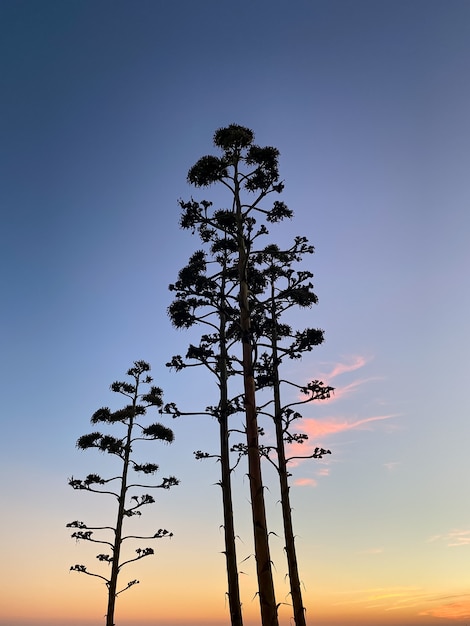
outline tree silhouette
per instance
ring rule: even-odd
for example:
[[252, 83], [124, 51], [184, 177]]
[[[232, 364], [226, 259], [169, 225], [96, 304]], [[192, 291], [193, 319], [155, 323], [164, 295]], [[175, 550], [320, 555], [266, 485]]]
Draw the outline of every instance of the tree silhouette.
[[[242, 455], [247, 455], [257, 576], [262, 626], [277, 626], [278, 620], [269, 547], [260, 457], [266, 457], [275, 467], [279, 475], [285, 539], [294, 614], [297, 626], [303, 626], [305, 622], [295, 550], [289, 494], [286, 443], [302, 443], [307, 437], [291, 430], [291, 424], [302, 416], [292, 407], [329, 396], [331, 389], [318, 380], [305, 385], [283, 380], [279, 374], [283, 358], [297, 359], [323, 341], [323, 330], [309, 328], [296, 332], [281, 320], [282, 315], [295, 306], [305, 308], [317, 302], [310, 280], [311, 273], [293, 268], [305, 255], [314, 251], [306, 239], [299, 236], [289, 250], [281, 251], [275, 244], [256, 249], [263, 236], [269, 235], [267, 226], [291, 217], [293, 213], [279, 200], [270, 201], [269, 196], [283, 192], [283, 183], [279, 181], [277, 148], [255, 146], [252, 130], [233, 124], [215, 131], [214, 142], [222, 156], [204, 156], [189, 170], [188, 181], [198, 188], [217, 184], [227, 192], [226, 208], [213, 209], [210, 200], [180, 201], [182, 227], [198, 234], [204, 248], [194, 253], [171, 289], [177, 294], [169, 309], [170, 318], [177, 328], [189, 328], [196, 324], [207, 325], [209, 332], [202, 335], [198, 346], [190, 345], [184, 358], [175, 355], [169, 365], [177, 370], [203, 364], [216, 376], [220, 394], [219, 405], [207, 408], [207, 412], [219, 420], [221, 439], [221, 462], [229, 479], [222, 478], [226, 493], [230, 493], [230, 465], [227, 439], [230, 432], [227, 419], [236, 412], [244, 413], [246, 443], [232, 444], [231, 451], [238, 453], [237, 465]], [[276, 435], [276, 446], [261, 445], [259, 437], [264, 433], [258, 424], [258, 415], [266, 415], [274, 421]], [[236, 373], [243, 376], [243, 392], [229, 398], [228, 382]], [[281, 388], [286, 386], [305, 397], [281, 404]], [[308, 457], [318, 458], [330, 452], [317, 447]], [[235, 572], [236, 559], [230, 565], [227, 548], [227, 568]], [[199, 451], [197, 458], [219, 456]], [[224, 524], [232, 517], [233, 513], [225, 509]], [[233, 523], [231, 518], [232, 535], [225, 540], [234, 544]], [[175, 415], [181, 414], [174, 405], [168, 410]], [[238, 347], [241, 354], [232, 353]]]
[[[242, 626], [243, 622], [241, 609], [232, 500], [229, 431], [228, 417], [239, 410], [237, 399], [229, 400], [228, 380], [234, 373], [233, 363], [236, 358], [228, 352], [237, 338], [236, 326], [230, 321], [236, 315], [233, 276], [238, 274], [232, 260], [233, 246], [230, 239], [219, 237], [215, 231], [204, 234], [206, 242], [210, 241], [213, 258], [210, 265], [212, 270], [209, 274], [206, 253], [198, 250], [190, 259], [188, 265], [180, 270], [177, 281], [169, 287], [175, 294], [175, 299], [167, 310], [175, 328], [188, 328], [197, 323], [205, 326], [208, 332], [202, 335], [198, 346], [190, 345], [185, 359], [176, 354], [167, 365], [177, 371], [196, 366], [204, 366], [215, 376], [219, 392], [219, 400], [216, 406], [208, 406], [203, 413], [217, 419], [219, 427], [220, 453], [215, 454], [199, 451], [195, 452], [196, 458], [215, 458], [220, 461], [221, 471], [220, 485], [222, 491], [226, 569], [227, 573], [229, 607], [232, 626]], [[174, 403], [166, 405], [164, 410], [176, 416], [184, 415]]]
[[[151, 463], [138, 463], [131, 457], [134, 442], [155, 440], [171, 443], [174, 438], [172, 430], [159, 423], [143, 426], [140, 421], [150, 407], [162, 408], [162, 389], [151, 385], [150, 367], [145, 361], [136, 361], [127, 373], [133, 382], [114, 382], [111, 386], [111, 390], [124, 396], [128, 403], [125, 407], [113, 412], [107, 407], [97, 410], [90, 419], [92, 424], [120, 425], [124, 427], [124, 435], [117, 437], [96, 431], [79, 437], [76, 445], [81, 451], [93, 448], [114, 456], [120, 460], [121, 470], [120, 475], [105, 479], [97, 474], [90, 474], [84, 479], [70, 478], [68, 482], [72, 488], [100, 494], [107, 494], [116, 498], [118, 507], [114, 526], [89, 526], [78, 520], [68, 523], [67, 527], [76, 529], [71, 536], [77, 540], [82, 540], [106, 546], [108, 553], [96, 555], [97, 560], [110, 564], [111, 570], [110, 577], [88, 571], [84, 565], [75, 564], [69, 569], [105, 580], [108, 591], [108, 605], [106, 619], [106, 626], [114, 626], [115, 601], [118, 595], [140, 581], [130, 580], [125, 587], [118, 591], [117, 585], [119, 573], [125, 565], [139, 560], [155, 553], [152, 547], [137, 548], [135, 557], [121, 561], [121, 549], [124, 541], [130, 539], [143, 539], [150, 540], [173, 536], [167, 529], [158, 529], [152, 536], [123, 535], [124, 518], [141, 515], [141, 508], [156, 501], [151, 494], [129, 495], [134, 488], [156, 489], [154, 488], [168, 489], [180, 482], [173, 476], [163, 478], [159, 484], [141, 484], [129, 478], [129, 470], [147, 476], [154, 475], [159, 469], [158, 465]], [[94, 538], [94, 531], [104, 531], [111, 536], [111, 540]], [[141, 384], [150, 385], [146, 394], [140, 391]], [[109, 485], [116, 485], [115, 489]]]
[[[276, 446], [260, 446], [261, 454], [271, 462], [279, 476], [285, 545], [295, 624], [301, 626], [306, 624], [296, 552], [289, 492], [289, 478], [288, 463], [295, 459], [320, 458], [331, 451], [316, 447], [310, 455], [287, 457], [285, 444], [303, 443], [309, 436], [291, 430], [291, 425], [303, 416], [292, 407], [329, 398], [333, 388], [325, 385], [322, 381], [314, 380], [305, 385], [281, 379], [280, 366], [285, 358], [297, 359], [324, 341], [324, 333], [321, 329], [307, 328], [299, 332], [282, 321], [283, 315], [293, 308], [309, 308], [318, 301], [313, 291], [312, 274], [308, 271], [295, 269], [294, 265], [303, 261], [304, 255], [313, 253], [313, 248], [305, 237], [297, 237], [289, 249], [282, 251], [274, 244], [254, 255], [254, 263], [259, 273], [258, 282], [265, 288], [261, 294], [253, 294], [255, 324], [258, 349], [266, 348], [257, 361], [257, 387], [272, 389], [272, 398], [259, 408], [259, 413], [271, 416], [275, 424]], [[302, 396], [283, 405], [281, 399], [281, 387], [286, 387]], [[275, 450], [275, 460], [270, 455]]]
[[243, 399], [245, 418], [248, 463], [255, 553], [262, 626], [277, 626], [278, 621], [268, 537], [260, 455], [255, 387], [254, 358], [256, 347], [251, 327], [249, 275], [253, 242], [260, 236], [269, 233], [264, 223], [257, 229], [257, 217], [273, 223], [291, 216], [291, 212], [284, 203], [276, 200], [268, 209], [263, 203], [270, 194], [282, 192], [283, 184], [279, 182], [278, 163], [278, 149], [271, 147], [260, 147], [254, 144], [254, 135], [250, 129], [232, 124], [216, 131], [214, 135], [214, 144], [222, 152], [221, 156], [203, 156], [188, 172], [188, 182], [197, 187], [206, 187], [219, 182], [228, 193], [230, 208], [226, 209], [211, 210], [212, 203], [208, 201], [179, 201], [182, 211], [181, 226], [199, 232], [202, 241], [209, 241], [212, 233], [216, 232], [232, 241], [236, 262], [237, 273], [236, 278], [239, 334], [242, 347]]

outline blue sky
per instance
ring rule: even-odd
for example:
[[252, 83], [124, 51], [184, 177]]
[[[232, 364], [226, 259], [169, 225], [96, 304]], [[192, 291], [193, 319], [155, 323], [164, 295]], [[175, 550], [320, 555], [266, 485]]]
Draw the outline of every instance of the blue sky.
[[[283, 243], [304, 233], [317, 249], [308, 267], [314, 272], [319, 305], [298, 323], [325, 328], [326, 342], [289, 372], [303, 381], [320, 376], [338, 389], [334, 401], [304, 411], [310, 440], [333, 449], [328, 460], [294, 467], [292, 493], [307, 606], [316, 623], [437, 624], [470, 620], [469, 584], [470, 514], [466, 489], [470, 466], [467, 456], [468, 427], [469, 212], [470, 4], [458, 1], [366, 1], [226, 2], [3, 1], [0, 6], [0, 176], [2, 309], [0, 363], [4, 393], [0, 458], [3, 474], [2, 566], [7, 605], [0, 613], [0, 626], [65, 623], [56, 589], [80, 623], [100, 624], [105, 594], [97, 583], [67, 574], [71, 563], [86, 561], [86, 546], [72, 542], [64, 525], [72, 519], [109, 515], [109, 507], [68, 489], [66, 477], [106, 467], [106, 459], [78, 454], [73, 445], [96, 408], [114, 402], [107, 388], [138, 358], [149, 360], [167, 399], [201, 407], [211, 403], [211, 379], [168, 372], [164, 365], [172, 354], [184, 351], [192, 335], [173, 330], [165, 313], [172, 296], [166, 289], [199, 243], [179, 228], [178, 198], [217, 198], [217, 190], [193, 191], [186, 183], [187, 170], [201, 156], [211, 152], [214, 130], [233, 122], [253, 128], [259, 144], [279, 147], [285, 202], [296, 212], [292, 222], [272, 229], [272, 237]], [[174, 421], [176, 444], [158, 452], [163, 470], [181, 477], [181, 485], [164, 496], [155, 516], [176, 534], [142, 569], [141, 585], [119, 601], [118, 624], [135, 615], [135, 606], [147, 606], [138, 619], [162, 626], [187, 619], [183, 607], [175, 613], [167, 607], [175, 577], [186, 591], [177, 601], [194, 609], [192, 620], [227, 622], [219, 492], [217, 466], [192, 460], [193, 449], [216, 447], [216, 425], [203, 419]], [[235, 478], [241, 559], [251, 553], [246, 482], [240, 469]], [[243, 591], [247, 617], [257, 624], [253, 569], [249, 559]], [[273, 531], [280, 531], [275, 479], [266, 468]], [[279, 598], [286, 596], [282, 547], [273, 540]], [[161, 584], [160, 604], [154, 607], [146, 595]], [[22, 600], [25, 584], [34, 590], [26, 607]], [[204, 590], [194, 584], [204, 563]], [[82, 593], [91, 599], [88, 613], [82, 613]]]

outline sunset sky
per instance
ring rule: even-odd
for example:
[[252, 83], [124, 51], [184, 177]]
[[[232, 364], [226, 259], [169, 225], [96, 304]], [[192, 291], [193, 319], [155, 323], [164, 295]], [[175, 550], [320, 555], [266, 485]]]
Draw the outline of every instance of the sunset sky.
[[[0, 97], [1, 321], [0, 357], [3, 400], [1, 439], [0, 626], [102, 626], [106, 609], [106, 590], [100, 581], [68, 570], [75, 562], [97, 569], [94, 546], [72, 540], [65, 523], [78, 519], [92, 525], [110, 525], [115, 504], [106, 498], [71, 490], [66, 479], [94, 472], [112, 476], [111, 459], [75, 448], [77, 437], [92, 430], [89, 418], [99, 406], [120, 406], [108, 387], [138, 359], [148, 360], [167, 400], [198, 411], [216, 400], [213, 381], [202, 372], [173, 373], [164, 366], [173, 354], [184, 353], [194, 334], [173, 329], [165, 312], [172, 298], [167, 288], [200, 242], [179, 227], [178, 198], [214, 198], [217, 191], [190, 189], [185, 174], [200, 156], [214, 152], [211, 139], [216, 129], [234, 122], [254, 129], [258, 144], [278, 147], [284, 200], [295, 213], [292, 222], [272, 227], [270, 236], [282, 246], [299, 234], [307, 236], [317, 251], [308, 261], [320, 303], [295, 322], [325, 329], [325, 343], [301, 361], [288, 364], [285, 375], [302, 383], [318, 378], [337, 389], [332, 400], [306, 407], [301, 430], [309, 434], [308, 446], [330, 447], [332, 454], [322, 460], [299, 462], [292, 468], [292, 505], [308, 624], [319, 626], [429, 626], [470, 624], [469, 286], [470, 248], [470, 3], [466, 0], [166, 0], [0, 0]], [[176, 432], [173, 446], [142, 445], [142, 458], [160, 463], [162, 476], [175, 474], [182, 484], [162, 493], [135, 524], [139, 532], [164, 527], [175, 535], [154, 545], [157, 554], [123, 571], [122, 583], [137, 577], [141, 583], [117, 598], [116, 626], [229, 626], [218, 466], [214, 460], [195, 461], [193, 450], [217, 451], [217, 425], [207, 417], [163, 419]], [[245, 466], [241, 463], [234, 474], [235, 519], [245, 626], [260, 625]], [[291, 625], [277, 476], [263, 465], [280, 626]]]

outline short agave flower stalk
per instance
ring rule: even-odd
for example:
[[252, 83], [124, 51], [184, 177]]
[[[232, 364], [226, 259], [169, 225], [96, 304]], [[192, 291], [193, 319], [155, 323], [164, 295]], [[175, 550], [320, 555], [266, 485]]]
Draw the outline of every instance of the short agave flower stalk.
[[[168, 489], [180, 482], [173, 476], [163, 478], [160, 483], [142, 484], [139, 479], [133, 480], [129, 474], [149, 476], [156, 474], [159, 468], [155, 463], [139, 463], [132, 458], [133, 446], [136, 441], [161, 441], [170, 444], [174, 438], [172, 430], [157, 422], [144, 427], [142, 420], [150, 407], [161, 408], [163, 404], [161, 388], [150, 385], [153, 381], [149, 374], [150, 366], [144, 361], [136, 361], [127, 373], [133, 382], [113, 382], [111, 389], [127, 398], [127, 406], [114, 412], [107, 408], [102, 408], [95, 412], [90, 420], [92, 424], [120, 425], [124, 432], [122, 436], [117, 437], [96, 431], [82, 436], [77, 440], [77, 446], [81, 451], [93, 448], [118, 458], [122, 462], [120, 475], [109, 478], [103, 478], [97, 474], [90, 474], [84, 479], [69, 478], [69, 483], [72, 488], [95, 493], [111, 495], [116, 498], [118, 506], [114, 526], [89, 526], [77, 520], [66, 525], [75, 529], [71, 538], [92, 542], [106, 547], [109, 552], [97, 554], [98, 561], [108, 563], [111, 569], [109, 576], [88, 571], [84, 565], [76, 564], [69, 569], [102, 579], [106, 584], [108, 591], [108, 605], [106, 617], [106, 626], [114, 626], [115, 602], [118, 595], [140, 581], [131, 579], [122, 589], [118, 590], [118, 577], [124, 566], [155, 553], [152, 547], [136, 548], [134, 557], [121, 560], [121, 549], [124, 541], [132, 539], [153, 540], [173, 536], [168, 530], [160, 528], [151, 536], [124, 535], [123, 528], [125, 518], [141, 515], [141, 508], [156, 501], [151, 494], [131, 495], [132, 491], [139, 488], [150, 489]], [[99, 537], [111, 534], [110, 540], [94, 537], [94, 531], [99, 532]], [[142, 393], [141, 385], [149, 385], [146, 393]]]
[[[228, 584], [228, 601], [232, 626], [243, 626], [240, 596], [234, 525], [231, 481], [229, 416], [241, 408], [233, 401], [229, 400], [228, 383], [229, 377], [234, 374], [233, 358], [228, 355], [238, 330], [229, 321], [233, 314], [233, 308], [236, 304], [233, 282], [230, 277], [233, 273], [231, 257], [233, 251], [230, 240], [218, 236], [216, 232], [204, 232], [204, 238], [211, 243], [212, 261], [208, 262], [206, 254], [202, 251], [196, 252], [191, 258], [188, 265], [181, 270], [175, 284], [170, 285], [170, 290], [176, 292], [176, 297], [169, 309], [170, 318], [175, 328], [188, 328], [196, 324], [205, 326], [208, 332], [202, 335], [199, 346], [190, 345], [185, 359], [177, 355], [166, 365], [179, 371], [186, 368], [203, 365], [211, 372], [217, 382], [219, 401], [215, 406], [208, 406], [203, 413], [216, 418], [219, 424], [220, 454], [211, 454], [199, 451], [195, 453], [197, 459], [206, 458], [215, 458], [220, 462], [221, 472], [220, 484], [222, 492], [226, 567]], [[173, 404], [165, 406], [165, 410], [175, 416], [186, 415]], [[208, 268], [212, 268], [212, 273], [208, 273]]]

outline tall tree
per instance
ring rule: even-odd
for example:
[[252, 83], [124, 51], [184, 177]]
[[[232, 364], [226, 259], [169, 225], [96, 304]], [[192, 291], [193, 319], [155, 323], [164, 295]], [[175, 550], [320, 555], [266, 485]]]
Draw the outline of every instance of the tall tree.
[[278, 161], [279, 151], [272, 147], [260, 147], [254, 144], [254, 135], [250, 129], [234, 124], [217, 130], [214, 136], [214, 145], [222, 151], [222, 156], [204, 155], [188, 172], [188, 182], [197, 187], [206, 187], [219, 182], [228, 192], [231, 208], [212, 211], [210, 201], [179, 202], [182, 209], [181, 224], [183, 228], [198, 229], [200, 234], [217, 232], [231, 239], [236, 244], [239, 329], [242, 347], [243, 397], [246, 427], [247, 450], [255, 553], [262, 626], [278, 626], [277, 607], [274, 590], [261, 467], [255, 387], [254, 358], [256, 347], [251, 327], [250, 296], [250, 284], [249, 280], [252, 247], [256, 238], [269, 232], [264, 224], [257, 228], [257, 217], [273, 223], [291, 216], [291, 212], [283, 202], [274, 201], [268, 209], [263, 203], [270, 194], [282, 192], [283, 184], [279, 182]]
[[[179, 282], [172, 287], [178, 295], [169, 310], [175, 327], [189, 327], [195, 323], [212, 324], [211, 333], [202, 335], [199, 346], [190, 346], [186, 358], [208, 366], [217, 377], [221, 394], [230, 415], [244, 409], [246, 443], [233, 445], [231, 450], [247, 456], [251, 498], [255, 552], [262, 626], [277, 626], [278, 621], [269, 548], [260, 457], [265, 456], [275, 466], [279, 476], [286, 548], [296, 626], [304, 626], [305, 620], [295, 548], [289, 492], [287, 443], [303, 442], [307, 436], [291, 430], [291, 424], [301, 416], [293, 406], [328, 397], [331, 389], [318, 380], [301, 385], [281, 379], [280, 367], [284, 358], [298, 358], [323, 341], [323, 331], [311, 328], [295, 331], [280, 318], [293, 307], [309, 307], [316, 302], [310, 272], [294, 269], [294, 265], [313, 250], [305, 238], [297, 237], [290, 249], [282, 251], [274, 244], [257, 250], [258, 238], [268, 234], [267, 225], [292, 217], [292, 213], [282, 201], [269, 201], [270, 194], [283, 192], [283, 184], [279, 181], [277, 148], [255, 146], [252, 130], [233, 124], [215, 132], [214, 145], [221, 150], [221, 156], [205, 155], [189, 170], [188, 181], [197, 187], [206, 187], [218, 183], [227, 193], [226, 208], [213, 209], [211, 201], [180, 201], [182, 227], [198, 233], [203, 245], [209, 244], [208, 254], [199, 250], [179, 276]], [[268, 415], [275, 422], [276, 446], [261, 445], [259, 438], [258, 415]], [[228, 400], [227, 381], [222, 372], [243, 374], [243, 393]], [[286, 385], [307, 397], [282, 404], [281, 388]], [[206, 272], [208, 262], [220, 262], [219, 270], [208, 279]], [[231, 351], [237, 342], [241, 345], [241, 356], [228, 355], [226, 340], [228, 336]], [[171, 365], [180, 369], [187, 366], [179, 356], [173, 358]], [[330, 452], [317, 447], [309, 457], [317, 458]], [[224, 264], [216, 255], [225, 249]], [[190, 289], [181, 287], [189, 276]], [[223, 298], [213, 296], [221, 290], [225, 293]], [[212, 314], [218, 322], [208, 322]], [[213, 456], [199, 452], [199, 456]]]
[[[261, 446], [260, 451], [276, 468], [279, 478], [286, 554], [295, 624], [301, 626], [306, 624], [305, 609], [303, 605], [290, 501], [288, 462], [294, 458], [320, 458], [331, 451], [318, 447], [308, 456], [287, 458], [286, 444], [303, 443], [308, 437], [304, 434], [291, 431], [292, 424], [303, 416], [292, 407], [329, 398], [333, 388], [325, 385], [321, 381], [315, 380], [305, 385], [281, 378], [280, 367], [285, 358], [297, 359], [324, 341], [324, 333], [321, 329], [308, 328], [299, 332], [283, 321], [283, 316], [293, 308], [308, 308], [317, 303], [317, 297], [313, 291], [312, 273], [304, 270], [296, 271], [295, 264], [302, 262], [306, 254], [311, 254], [314, 250], [305, 237], [297, 237], [288, 250], [280, 250], [277, 245], [269, 245], [253, 256], [259, 275], [258, 282], [266, 288], [260, 293], [252, 295], [256, 320], [255, 324], [258, 348], [265, 349], [257, 363], [257, 387], [272, 389], [272, 397], [259, 409], [260, 413], [271, 416], [275, 425], [276, 446]], [[283, 405], [281, 398], [281, 389], [284, 385], [302, 396]], [[270, 455], [275, 450], [275, 461]]]
[[[147, 476], [155, 474], [159, 468], [155, 463], [139, 463], [132, 458], [133, 444], [140, 440], [157, 440], [170, 443], [175, 439], [172, 430], [157, 422], [146, 426], [141, 425], [140, 421], [150, 407], [162, 408], [162, 390], [158, 387], [151, 385], [150, 367], [145, 361], [136, 361], [127, 373], [133, 382], [113, 382], [111, 389], [127, 398], [126, 407], [112, 412], [107, 406], [95, 412], [90, 420], [92, 424], [120, 425], [124, 427], [124, 435], [117, 437], [96, 431], [82, 436], [77, 440], [77, 447], [81, 450], [94, 448], [120, 459], [121, 468], [120, 475], [105, 479], [97, 474], [90, 474], [84, 479], [69, 478], [69, 485], [75, 489], [114, 496], [117, 501], [117, 512], [114, 526], [89, 526], [78, 520], [68, 523], [67, 527], [78, 529], [70, 536], [78, 540], [83, 540], [107, 546], [110, 553], [97, 555], [98, 561], [107, 563], [112, 567], [109, 577], [88, 571], [84, 565], [75, 564], [69, 569], [105, 580], [108, 591], [108, 605], [106, 617], [106, 626], [114, 626], [115, 602], [118, 595], [140, 581], [136, 580], [129, 581], [126, 587], [118, 591], [118, 577], [121, 570], [125, 565], [139, 560], [155, 553], [152, 547], [137, 548], [135, 557], [121, 561], [121, 550], [123, 542], [128, 539], [156, 539], [173, 535], [165, 529], [159, 529], [151, 536], [123, 535], [124, 518], [140, 515], [142, 507], [155, 501], [152, 495], [146, 493], [141, 495], [129, 495], [136, 488], [153, 489], [157, 488], [168, 489], [180, 482], [173, 476], [163, 478], [159, 484], [143, 484], [132, 482], [129, 476], [130, 471]], [[111, 540], [93, 538], [93, 531], [111, 531]], [[146, 393], [140, 391], [141, 384], [150, 385]], [[115, 489], [106, 485], [118, 485]]]
[[[211, 253], [214, 258], [211, 262], [212, 271], [208, 273], [207, 255], [201, 250], [192, 255], [188, 264], [179, 273], [177, 281], [170, 286], [170, 290], [175, 292], [175, 298], [168, 310], [173, 325], [177, 328], [188, 328], [197, 323], [206, 327], [209, 332], [202, 335], [199, 346], [190, 345], [185, 360], [179, 355], [174, 356], [167, 365], [179, 371], [187, 367], [203, 365], [215, 376], [219, 391], [219, 400], [216, 405], [206, 407], [205, 413], [217, 419], [219, 426], [220, 454], [211, 454], [200, 451], [195, 452], [197, 459], [215, 457], [220, 461], [221, 471], [220, 487], [222, 491], [226, 569], [227, 573], [229, 607], [232, 626], [243, 626], [240, 596], [234, 526], [231, 481], [229, 430], [229, 416], [237, 410], [236, 400], [229, 400], [228, 382], [233, 373], [233, 356], [229, 357], [229, 350], [234, 341], [234, 325], [228, 321], [234, 316], [233, 303], [234, 299], [233, 272], [231, 257], [233, 250], [230, 239], [220, 238], [216, 232], [205, 232], [203, 227], [204, 240], [211, 242]], [[177, 416], [184, 415], [173, 403], [165, 406], [165, 411]]]

